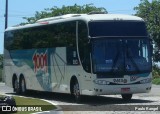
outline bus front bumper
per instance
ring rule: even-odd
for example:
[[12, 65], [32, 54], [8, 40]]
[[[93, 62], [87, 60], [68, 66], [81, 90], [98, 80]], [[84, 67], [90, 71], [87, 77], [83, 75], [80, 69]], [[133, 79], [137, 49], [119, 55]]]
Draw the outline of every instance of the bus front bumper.
[[148, 83], [149, 84], [143, 84], [127, 85], [113, 85], [115, 86], [111, 85], [94, 85], [96, 86], [92, 89], [94, 90], [84, 90], [80, 91], [82, 92], [82, 95], [93, 95], [91, 96], [98, 95], [107, 95], [122, 94], [128, 94], [143, 93], [148, 93], [152, 90], [151, 89], [152, 84]]

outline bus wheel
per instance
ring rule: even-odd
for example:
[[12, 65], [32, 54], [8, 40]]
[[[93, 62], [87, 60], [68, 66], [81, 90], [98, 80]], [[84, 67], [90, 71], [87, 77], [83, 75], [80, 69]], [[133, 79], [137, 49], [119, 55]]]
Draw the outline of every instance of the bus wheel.
[[16, 94], [19, 94], [20, 90], [19, 92], [19, 86], [17, 78], [15, 78], [14, 81], [14, 92], [15, 90]]
[[75, 98], [76, 102], [80, 102], [81, 98], [79, 85], [77, 80], [76, 80], [73, 85], [73, 94]]
[[123, 100], [127, 101], [131, 100], [132, 96], [132, 94], [122, 94], [122, 96]]
[[25, 94], [27, 90], [26, 89], [26, 85], [24, 77], [23, 77], [21, 78], [20, 79], [20, 92], [21, 94]]

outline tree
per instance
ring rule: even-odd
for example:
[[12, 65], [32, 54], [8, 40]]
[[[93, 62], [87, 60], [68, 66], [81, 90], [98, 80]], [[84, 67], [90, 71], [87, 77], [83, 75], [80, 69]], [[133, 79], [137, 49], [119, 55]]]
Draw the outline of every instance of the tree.
[[3, 65], [3, 55], [0, 54], [0, 69], [2, 69]]
[[44, 18], [58, 16], [66, 14], [77, 14], [88, 13], [93, 11], [100, 12], [105, 12], [107, 13], [106, 9], [102, 7], [98, 8], [94, 6], [92, 5], [94, 4], [88, 4], [81, 6], [76, 4], [72, 6], [63, 6], [60, 8], [59, 8], [55, 6], [51, 8], [48, 8], [43, 11], [39, 12], [37, 11], [34, 17], [24, 17], [22, 18], [28, 21], [25, 23], [21, 23], [21, 25], [25, 24], [29, 24], [34, 23], [38, 20], [42, 18]]
[[147, 0], [141, 0], [141, 3], [139, 4], [140, 5], [134, 8], [137, 12], [136, 13], [137, 16], [141, 17], [145, 20], [147, 27], [149, 33], [151, 38], [154, 40], [155, 47], [154, 48], [154, 61], [156, 62], [160, 61], [160, 0], [152, 0], [152, 2], [150, 2]]

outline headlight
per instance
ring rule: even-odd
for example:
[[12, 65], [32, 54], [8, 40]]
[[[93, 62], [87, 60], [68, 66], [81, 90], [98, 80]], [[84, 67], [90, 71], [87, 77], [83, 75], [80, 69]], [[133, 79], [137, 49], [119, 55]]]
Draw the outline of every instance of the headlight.
[[93, 82], [99, 85], [109, 85], [111, 83], [105, 80], [94, 80]]
[[151, 80], [151, 78], [146, 78], [148, 79], [144, 79], [139, 82], [142, 84], [147, 83], [151, 83], [152, 78]]

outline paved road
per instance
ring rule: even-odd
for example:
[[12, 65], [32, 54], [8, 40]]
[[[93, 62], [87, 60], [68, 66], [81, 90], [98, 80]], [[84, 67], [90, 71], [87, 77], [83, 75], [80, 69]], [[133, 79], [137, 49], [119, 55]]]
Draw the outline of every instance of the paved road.
[[5, 83], [0, 83], [0, 93], [13, 93], [13, 89], [7, 86], [5, 86]]
[[[65, 114], [81, 114], [83, 110], [84, 112], [88, 114], [93, 114], [91, 113], [97, 114], [98, 112], [96, 111], [101, 111], [101, 113], [106, 114], [111, 113], [111, 114], [115, 113], [126, 114], [133, 114], [135, 113], [134, 110], [138, 110], [137, 111], [136, 113], [143, 114], [150, 114], [155, 113], [159, 114], [160, 112], [160, 86], [154, 85], [153, 85], [150, 93], [139, 94], [135, 94], [133, 97], [133, 100], [127, 102], [122, 100], [120, 95], [101, 96], [91, 97], [86, 97], [88, 96], [83, 97], [83, 100], [80, 104], [74, 103], [74, 101], [70, 95], [54, 93], [35, 92], [31, 92], [28, 94], [26, 96], [38, 98], [42, 98], [48, 100], [57, 104], [65, 111]], [[12, 88], [6, 86], [2, 83], [0, 83], [0, 92], [3, 93], [11, 95], [14, 94]], [[156, 110], [157, 110], [158, 108], [159, 112], [156, 112], [152, 110]], [[145, 111], [147, 110], [151, 110], [152, 111]], [[131, 110], [133, 111], [129, 111], [130, 110]]]

